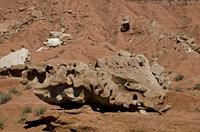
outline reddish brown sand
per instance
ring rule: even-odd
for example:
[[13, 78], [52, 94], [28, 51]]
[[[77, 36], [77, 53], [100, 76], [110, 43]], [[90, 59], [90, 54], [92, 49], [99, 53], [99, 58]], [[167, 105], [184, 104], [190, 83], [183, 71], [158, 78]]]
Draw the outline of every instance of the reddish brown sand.
[[[166, 72], [171, 71], [173, 73], [168, 76], [172, 82], [171, 87], [173, 88], [171, 92], [166, 92], [166, 99], [162, 107], [171, 102], [172, 107], [162, 115], [158, 116], [149, 114], [147, 115], [140, 115], [136, 113], [104, 113], [104, 114], [93, 112], [89, 113], [80, 126], [87, 126], [92, 129], [86, 131], [111, 131], [115, 132], [130, 131], [134, 132], [137, 131], [168, 131], [191, 132], [200, 131], [200, 91], [194, 90], [188, 90], [188, 88], [192, 88], [200, 81], [200, 55], [195, 52], [187, 52], [184, 46], [175, 42], [172, 34], [177, 33], [185, 34], [190, 37], [195, 38], [195, 46], [198, 47], [200, 40], [199, 34], [200, 20], [200, 5], [176, 6], [164, 6], [156, 4], [130, 2], [122, 0], [47, 0], [48, 4], [41, 0], [28, 1], [27, 5], [25, 0], [14, 1], [12, 0], [0, 0], [0, 23], [4, 23], [9, 20], [16, 20], [22, 23], [31, 19], [31, 15], [27, 14], [29, 8], [34, 6], [38, 10], [45, 12], [45, 20], [35, 19], [32, 24], [24, 27], [18, 32], [14, 34], [0, 45], [0, 59], [11, 52], [11, 49], [17, 50], [21, 49], [21, 45], [30, 50], [31, 54], [32, 62], [46, 62], [56, 65], [60, 62], [66, 63], [81, 62], [95, 64], [96, 59], [111, 55], [120, 50], [126, 50], [133, 54], [144, 54], [152, 65], [153, 61], [151, 60], [157, 58], [159, 64], [166, 68]], [[11, 132], [18, 132], [29, 131], [36, 132], [45, 131], [46, 125], [40, 122], [37, 125], [27, 128], [25, 123], [15, 123], [15, 121], [21, 113], [22, 108], [28, 105], [34, 108], [38, 106], [48, 106], [48, 112], [56, 111], [60, 107], [49, 105], [40, 100], [33, 94], [32, 90], [24, 90], [24, 86], [20, 82], [21, 78], [0, 78], [0, 90], [7, 93], [11, 87], [16, 87], [23, 92], [21, 96], [13, 95], [13, 99], [7, 103], [0, 106], [0, 117], [7, 118], [4, 129], [0, 131]], [[62, 26], [66, 28], [66, 33], [73, 35], [74, 40], [66, 45], [39, 52], [35, 51], [44, 45], [42, 43], [49, 37], [49, 31], [60, 31]], [[123, 33], [120, 31], [122, 18], [128, 15], [130, 18], [131, 30]], [[26, 121], [35, 121], [41, 118], [30, 113]], [[180, 73], [184, 74], [184, 79], [176, 82], [173, 77]], [[181, 87], [185, 89], [185, 93], [179, 93], [175, 92], [175, 87]], [[74, 17], [68, 13], [63, 12], [71, 9], [77, 15]], [[165, 36], [161, 41], [157, 40], [161, 34]], [[18, 11], [19, 6], [25, 8], [23, 12]], [[95, 125], [99, 125], [98, 129], [93, 129]], [[91, 36], [95, 41], [87, 39]], [[58, 52], [64, 50], [66, 50], [61, 54]], [[10, 9], [13, 12], [9, 13]], [[103, 118], [99, 119], [100, 115]], [[79, 130], [84, 131], [84, 129]]]

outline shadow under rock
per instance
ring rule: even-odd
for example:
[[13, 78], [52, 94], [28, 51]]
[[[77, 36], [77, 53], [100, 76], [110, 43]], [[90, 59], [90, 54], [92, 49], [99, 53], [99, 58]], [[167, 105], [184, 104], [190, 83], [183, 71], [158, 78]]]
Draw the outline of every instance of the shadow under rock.
[[32, 127], [36, 127], [41, 125], [45, 125], [45, 121], [44, 123], [43, 119], [37, 119], [39, 120], [30, 121], [26, 121], [25, 124], [29, 124], [23, 128], [28, 129]]
[[42, 118], [37, 120], [31, 121], [26, 121], [25, 124], [29, 124], [23, 128], [28, 129], [33, 127], [37, 127], [41, 125], [47, 125], [47, 127], [41, 130], [46, 131], [50, 131], [54, 129], [54, 128], [51, 124], [51, 122], [54, 122], [58, 119], [52, 116], [43, 117], [42, 115]]

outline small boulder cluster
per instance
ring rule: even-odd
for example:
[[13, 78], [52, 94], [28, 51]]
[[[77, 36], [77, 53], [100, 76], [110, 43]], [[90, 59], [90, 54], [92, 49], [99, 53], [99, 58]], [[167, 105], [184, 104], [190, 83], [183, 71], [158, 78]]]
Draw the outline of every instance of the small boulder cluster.
[[49, 37], [51, 37], [46, 39], [47, 41], [48, 42], [43, 42], [44, 47], [40, 47], [37, 51], [38, 52], [44, 50], [48, 50], [52, 47], [58, 47], [56, 46], [66, 45], [66, 44], [71, 42], [71, 41], [73, 37], [69, 34], [63, 32], [65, 32], [64, 29], [61, 29], [61, 32], [53, 31], [51, 31]]

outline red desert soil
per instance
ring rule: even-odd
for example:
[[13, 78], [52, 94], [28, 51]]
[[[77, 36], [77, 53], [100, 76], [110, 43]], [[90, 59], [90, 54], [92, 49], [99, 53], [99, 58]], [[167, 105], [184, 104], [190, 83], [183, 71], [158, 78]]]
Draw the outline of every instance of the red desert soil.
[[[194, 51], [187, 53], [187, 46], [181, 44], [177, 44], [174, 38], [176, 34], [184, 34], [195, 39], [195, 47], [199, 47], [200, 37], [200, 13], [200, 5], [164, 6], [159, 4], [143, 3], [138, 3], [133, 1], [117, 0], [41, 0], [30, 1], [22, 0], [15, 1], [11, 0], [0, 0], [0, 23], [4, 23], [10, 20], [16, 20], [23, 23], [33, 19], [32, 24], [25, 24], [21, 27], [20, 31], [11, 35], [6, 39], [1, 36], [0, 53], [0, 59], [4, 56], [10, 53], [12, 49], [18, 50], [25, 46], [31, 53], [32, 62], [47, 62], [56, 65], [60, 62], [66, 63], [81, 62], [95, 64], [95, 60], [107, 56], [111, 55], [120, 50], [125, 50], [135, 55], [140, 53], [145, 55], [152, 65], [156, 57], [158, 63], [165, 68], [166, 72], [172, 71], [172, 74], [167, 74], [171, 82], [172, 91], [166, 93], [165, 101], [161, 107], [171, 103], [172, 107], [162, 115], [157, 115], [151, 114], [157, 112], [148, 112], [148, 115], [141, 115], [137, 113], [120, 112], [116, 113], [107, 112], [101, 113], [90, 111], [76, 116], [80, 119], [75, 125], [80, 126], [77, 131], [100, 131], [125, 132], [129, 131], [133, 132], [138, 131], [164, 131], [191, 132], [200, 131], [200, 91], [191, 89], [200, 82], [200, 68], [199, 70], [200, 54]], [[39, 116], [35, 116], [32, 112], [25, 121], [29, 122], [37, 121], [32, 126], [24, 123], [15, 123], [23, 108], [28, 105], [34, 108], [40, 106], [48, 106], [47, 113], [53, 113], [60, 110], [60, 107], [46, 104], [35, 96], [31, 89], [26, 91], [24, 87], [20, 82], [21, 79], [16, 78], [0, 77], [0, 90], [7, 93], [11, 88], [15, 87], [22, 91], [22, 95], [12, 95], [12, 100], [5, 104], [0, 105], [0, 118], [7, 118], [4, 129], [0, 129], [0, 131], [9, 132], [21, 132], [25, 131], [32, 132], [48, 131], [45, 124], [41, 121]], [[35, 51], [44, 45], [43, 44], [49, 36], [50, 31], [60, 31], [62, 27], [65, 28], [65, 32], [73, 36], [73, 40], [65, 45], [60, 46], [39, 52]], [[129, 16], [131, 29], [126, 32], [120, 32], [121, 21], [124, 16]], [[43, 11], [43, 15], [45, 19], [34, 18], [27, 13], [32, 11], [30, 7], [35, 7], [35, 10]], [[174, 79], [181, 72], [184, 76], [183, 80], [175, 81]], [[181, 87], [186, 91], [183, 93], [179, 93], [175, 91], [175, 87]], [[71, 9], [75, 16], [66, 12]], [[23, 6], [23, 11], [17, 10]], [[160, 35], [165, 37], [159, 40]], [[58, 52], [64, 50], [63, 54]], [[94, 40], [90, 40], [91, 35]]]

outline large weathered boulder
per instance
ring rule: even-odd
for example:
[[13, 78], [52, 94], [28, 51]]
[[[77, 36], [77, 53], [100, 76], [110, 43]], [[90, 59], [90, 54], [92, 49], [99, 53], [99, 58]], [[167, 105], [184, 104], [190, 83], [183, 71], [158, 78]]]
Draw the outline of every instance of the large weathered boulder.
[[16, 65], [23, 64], [28, 61], [30, 61], [30, 53], [28, 49], [22, 48], [22, 49], [11, 53], [4, 57], [0, 60], [0, 68], [6, 67], [8, 68], [12, 66], [12, 65]]
[[133, 56], [129, 53], [124, 51], [120, 51], [114, 55], [106, 57], [102, 59], [97, 60], [95, 68], [88, 64], [80, 63], [76, 63], [69, 65], [62, 64], [58, 67], [43, 63], [39, 65], [26, 65], [27, 70], [23, 71], [23, 75], [24, 79], [28, 79], [29, 81], [28, 85], [32, 85], [35, 95], [37, 96], [42, 100], [50, 104], [69, 106], [73, 104], [93, 104], [101, 106], [105, 106], [120, 109], [122, 108], [130, 110], [147, 109], [153, 109], [157, 105], [163, 102], [165, 94], [163, 93], [162, 88], [158, 83], [152, 73], [150, 68], [149, 61], [142, 55]]

